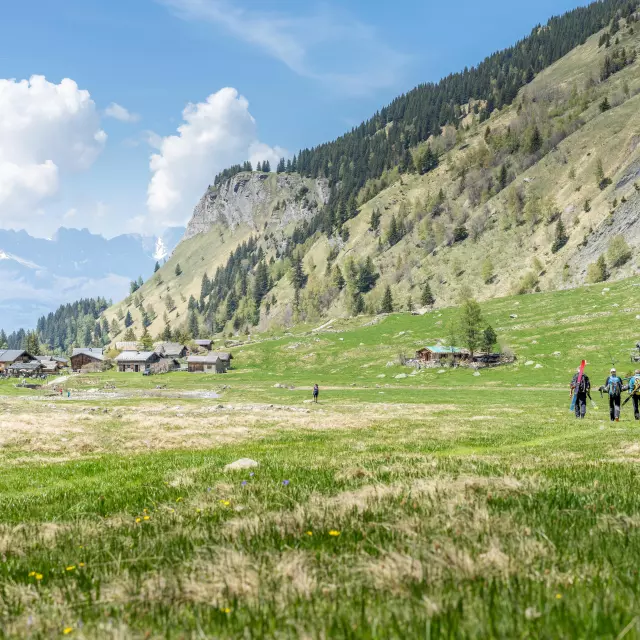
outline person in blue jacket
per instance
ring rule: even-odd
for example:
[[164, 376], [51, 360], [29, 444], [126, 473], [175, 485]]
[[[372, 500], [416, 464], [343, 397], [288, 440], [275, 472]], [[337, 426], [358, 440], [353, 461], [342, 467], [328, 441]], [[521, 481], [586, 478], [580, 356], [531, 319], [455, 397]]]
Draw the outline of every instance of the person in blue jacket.
[[623, 380], [617, 376], [616, 368], [611, 368], [609, 376], [600, 390], [608, 393], [609, 397], [610, 413], [610, 418], [612, 422], [614, 421], [619, 422], [620, 417], [621, 397], [623, 386]]
[[634, 411], [634, 416], [636, 420], [640, 420], [640, 371], [638, 368], [630, 379], [627, 387], [629, 392], [632, 396], [633, 407]]

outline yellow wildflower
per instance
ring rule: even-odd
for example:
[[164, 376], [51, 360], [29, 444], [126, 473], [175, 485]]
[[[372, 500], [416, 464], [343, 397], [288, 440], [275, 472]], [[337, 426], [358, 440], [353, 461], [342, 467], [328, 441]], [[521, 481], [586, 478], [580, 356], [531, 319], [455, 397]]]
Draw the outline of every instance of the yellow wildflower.
[[176, 502], [180, 502], [184, 499], [182, 497], [178, 497], [176, 500]]
[[227, 607], [223, 608], [220, 608], [221, 612], [228, 614], [231, 613], [231, 609]]
[[221, 504], [224, 506], [228, 506], [230, 505], [230, 501], [226, 500], [220, 500]]
[[76, 567], [75, 565], [71, 565], [66, 567], [66, 571], [69, 572], [73, 571], [77, 568]]
[[313, 535], [312, 531], [308, 531], [307, 530], [306, 535], [311, 536]]
[[82, 568], [83, 566], [84, 568], [85, 564], [84, 562], [80, 562], [78, 566]]
[[35, 571], [31, 571], [28, 575], [29, 577], [33, 577], [37, 574], [36, 573]]
[[150, 516], [146, 515], [142, 518], [146, 521], [149, 521], [150, 520]]
[[35, 578], [38, 582], [39, 581], [43, 579], [43, 575], [39, 573], [35, 573]]
[[141, 522], [141, 518], [137, 517], [135, 520], [136, 523], [140, 523]]
[[557, 595], [556, 593], [556, 599], [562, 599], [563, 595], [562, 597], [562, 594], [558, 593]]
[[196, 513], [201, 513], [202, 509], [198, 508], [195, 509]]
[[330, 530], [329, 533], [329, 535], [335, 537], [340, 536], [340, 532], [336, 530]]
[[67, 627], [63, 629], [63, 634], [66, 635], [70, 634], [73, 630], [73, 628], [71, 627]]

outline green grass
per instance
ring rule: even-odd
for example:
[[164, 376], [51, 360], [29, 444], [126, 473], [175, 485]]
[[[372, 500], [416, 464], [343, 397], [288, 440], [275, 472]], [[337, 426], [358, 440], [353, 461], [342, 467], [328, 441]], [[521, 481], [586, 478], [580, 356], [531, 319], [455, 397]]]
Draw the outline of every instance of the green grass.
[[[394, 315], [370, 325], [371, 318], [337, 322], [328, 331], [311, 333], [310, 326], [234, 349], [235, 369], [225, 376], [170, 375], [149, 378], [117, 373], [75, 376], [67, 382], [72, 398], [47, 399], [41, 392], [29, 392], [29, 402], [8, 382], [0, 385], [4, 421], [0, 443], [0, 637], [57, 637], [67, 629], [71, 637], [267, 637], [282, 638], [617, 637], [638, 635], [640, 524], [640, 427], [626, 407], [622, 422], [611, 425], [603, 402], [580, 423], [568, 412], [567, 384], [578, 361], [586, 356], [596, 387], [607, 374], [612, 356], [625, 374], [636, 337], [635, 279], [613, 285], [563, 292], [497, 300], [482, 306], [486, 318], [518, 356], [516, 364], [472, 374], [469, 370], [428, 371], [398, 381], [394, 375], [411, 370], [387, 363], [445, 335], [453, 309], [422, 316]], [[259, 461], [257, 469], [226, 473], [223, 466], [243, 456]], [[307, 404], [314, 380], [322, 386], [319, 406]], [[201, 399], [193, 392], [219, 390], [221, 399]]]

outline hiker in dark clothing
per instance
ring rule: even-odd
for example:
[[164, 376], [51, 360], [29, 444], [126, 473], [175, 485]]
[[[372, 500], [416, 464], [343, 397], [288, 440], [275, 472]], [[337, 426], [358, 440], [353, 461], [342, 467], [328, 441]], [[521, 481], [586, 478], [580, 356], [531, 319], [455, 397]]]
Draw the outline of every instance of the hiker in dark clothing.
[[628, 390], [632, 397], [634, 413], [635, 420], [640, 420], [640, 370], [637, 369], [632, 377], [630, 378], [628, 386], [625, 386], [624, 390]]
[[609, 376], [600, 390], [608, 393], [609, 397], [610, 411], [610, 420], [613, 421], [619, 422], [620, 417], [621, 395], [623, 388], [623, 384], [622, 379], [617, 376], [616, 368], [612, 368]]
[[314, 403], [317, 403], [318, 402], [319, 390], [318, 384], [314, 384], [313, 391], [313, 399]]
[[586, 415], [587, 405], [587, 397], [590, 392], [590, 381], [587, 375], [584, 372], [579, 384], [578, 383], [578, 379], [580, 375], [580, 369], [579, 367], [571, 382], [571, 395], [576, 394], [575, 413], [576, 418], [580, 419], [584, 419]]

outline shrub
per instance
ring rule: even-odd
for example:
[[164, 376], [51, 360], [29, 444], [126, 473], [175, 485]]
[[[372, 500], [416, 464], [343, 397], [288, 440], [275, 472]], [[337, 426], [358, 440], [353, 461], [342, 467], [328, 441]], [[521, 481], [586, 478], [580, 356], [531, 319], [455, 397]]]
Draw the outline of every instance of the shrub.
[[630, 260], [632, 254], [629, 246], [622, 235], [617, 235], [610, 240], [607, 253], [608, 262], [613, 268], [622, 266], [623, 265]]

